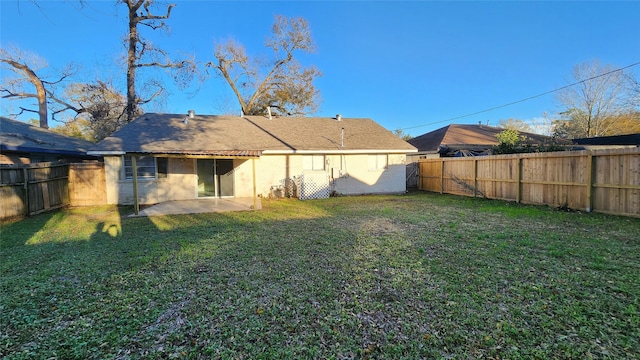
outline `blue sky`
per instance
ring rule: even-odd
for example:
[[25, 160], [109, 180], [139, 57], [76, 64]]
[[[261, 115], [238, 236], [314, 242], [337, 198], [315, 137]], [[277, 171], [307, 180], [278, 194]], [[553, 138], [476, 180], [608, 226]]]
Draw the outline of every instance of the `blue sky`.
[[[308, 19], [317, 49], [316, 53], [300, 56], [301, 63], [315, 65], [325, 74], [315, 82], [323, 98], [317, 116], [368, 117], [390, 130], [401, 129], [416, 136], [452, 123], [471, 124], [481, 122], [496, 126], [501, 119], [515, 118], [540, 124], [542, 113], [553, 114], [561, 110], [552, 94], [475, 115], [465, 116], [541, 94], [573, 82], [572, 69], [577, 64], [596, 60], [617, 68], [640, 62], [640, 1], [476, 1], [406, 1], [177, 1], [168, 22], [170, 33], [143, 33], [158, 45], [175, 55], [188, 54], [203, 62], [212, 61], [214, 42], [232, 37], [244, 45], [250, 55], [268, 55], [263, 43], [269, 32], [275, 15], [300, 16]], [[82, 9], [75, 1], [37, 1], [37, 6], [26, 0], [0, 0], [0, 40], [3, 47], [13, 45], [46, 59], [50, 67], [39, 71], [52, 73], [70, 62], [81, 64], [83, 68], [77, 81], [110, 80], [124, 90], [125, 73], [118, 61], [125, 51], [121, 41], [127, 30], [126, 7], [113, 1], [88, 1]], [[174, 88], [165, 103], [146, 107], [146, 111], [181, 113], [193, 108], [198, 114], [217, 114], [239, 109], [227, 84], [213, 76], [203, 84], [183, 91]], [[6, 115], [15, 104], [2, 100], [0, 104], [1, 115]], [[629, 69], [639, 76], [639, 65]], [[164, 13], [164, 7], [156, 7], [156, 14]]]

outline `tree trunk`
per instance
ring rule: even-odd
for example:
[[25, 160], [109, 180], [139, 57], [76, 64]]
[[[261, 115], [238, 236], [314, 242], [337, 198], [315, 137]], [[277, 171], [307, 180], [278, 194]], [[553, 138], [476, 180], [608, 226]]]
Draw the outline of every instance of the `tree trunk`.
[[[21, 71], [29, 78], [29, 82], [35, 87], [36, 91], [36, 96], [38, 103], [39, 122], [39, 126], [42, 128], [48, 129], [48, 112], [46, 98], [46, 93], [43, 82], [40, 79], [31, 68], [27, 66], [16, 61], [4, 59], [2, 61]], [[33, 95], [28, 96], [33, 98]]]
[[136, 57], [136, 49], [138, 36], [137, 31], [137, 19], [136, 8], [129, 7], [129, 39], [127, 59], [127, 103], [126, 107], [127, 121], [130, 122], [134, 120], [136, 103], [135, 83]]

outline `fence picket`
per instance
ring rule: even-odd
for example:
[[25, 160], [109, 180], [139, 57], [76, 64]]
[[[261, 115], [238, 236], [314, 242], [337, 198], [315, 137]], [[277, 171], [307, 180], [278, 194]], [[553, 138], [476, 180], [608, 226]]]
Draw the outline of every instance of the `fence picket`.
[[[472, 159], [466, 158], [447, 158], [421, 159], [418, 164], [418, 185], [420, 190], [471, 196], [483, 196], [488, 198], [507, 200], [525, 203], [563, 207], [579, 210], [600, 212], [635, 217], [640, 217], [640, 148], [624, 149], [503, 155], [476, 157]], [[430, 179], [441, 179], [439, 184]]]

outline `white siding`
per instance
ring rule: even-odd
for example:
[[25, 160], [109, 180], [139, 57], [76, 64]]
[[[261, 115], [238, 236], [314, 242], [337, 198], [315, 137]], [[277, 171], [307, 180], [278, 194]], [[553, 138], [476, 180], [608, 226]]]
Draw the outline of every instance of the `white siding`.
[[[168, 158], [168, 173], [166, 178], [156, 179], [138, 179], [139, 204], [153, 204], [170, 200], [178, 200], [191, 199], [195, 198], [195, 191], [194, 186], [195, 182], [194, 159], [172, 158]], [[122, 158], [119, 156], [105, 156], [105, 166], [107, 182], [107, 202], [110, 204], [130, 205], [134, 203], [133, 190], [133, 180], [120, 180], [122, 177]]]
[[[331, 190], [339, 194], [350, 195], [384, 193], [404, 193], [406, 189], [405, 154], [387, 154], [387, 168], [375, 170], [369, 169], [369, 154], [324, 155], [325, 170], [303, 170], [303, 155], [264, 155], [258, 159], [252, 160], [238, 159], [234, 160], [234, 185], [235, 197], [253, 197], [253, 162], [255, 162], [256, 186], [257, 195], [267, 197], [277, 188], [284, 189], [286, 194], [300, 195], [296, 183], [304, 173], [329, 174]], [[195, 159], [187, 158], [169, 158], [167, 179], [138, 180], [139, 204], [153, 204], [170, 200], [197, 199], [197, 180], [195, 172]], [[109, 204], [117, 204], [128, 205], [133, 204], [133, 180], [120, 180], [122, 161], [120, 156], [105, 156], [105, 166], [107, 178], [107, 199]], [[289, 186], [288, 191], [284, 186]]]

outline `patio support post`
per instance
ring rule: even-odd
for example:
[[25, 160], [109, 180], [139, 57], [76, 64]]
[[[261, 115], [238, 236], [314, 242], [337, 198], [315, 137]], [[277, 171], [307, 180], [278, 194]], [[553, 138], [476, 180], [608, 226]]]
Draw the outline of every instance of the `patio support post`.
[[134, 205], [134, 209], [135, 215], [139, 215], [139, 209], [138, 192], [137, 165], [136, 156], [132, 155], [131, 157], [132, 161], [133, 181], [133, 187]]
[[256, 179], [255, 162], [255, 158], [252, 158], [252, 168], [253, 188], [253, 209], [256, 210], [257, 210], [257, 203], [256, 184]]

